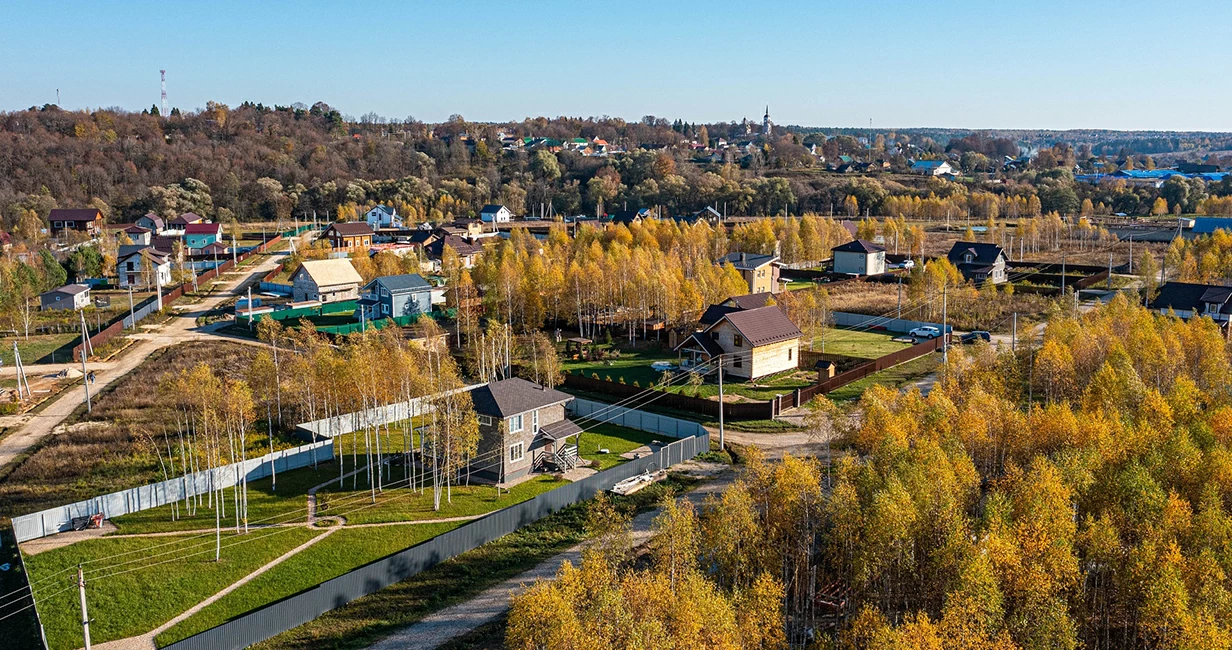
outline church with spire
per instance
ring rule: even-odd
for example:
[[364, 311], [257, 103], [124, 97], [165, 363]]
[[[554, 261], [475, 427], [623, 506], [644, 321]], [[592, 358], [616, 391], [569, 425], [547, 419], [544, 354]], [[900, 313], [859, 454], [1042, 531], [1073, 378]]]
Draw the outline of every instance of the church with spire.
[[771, 135], [772, 128], [772, 124], [767, 104], [763, 119], [762, 128], [762, 135], [767, 137]]

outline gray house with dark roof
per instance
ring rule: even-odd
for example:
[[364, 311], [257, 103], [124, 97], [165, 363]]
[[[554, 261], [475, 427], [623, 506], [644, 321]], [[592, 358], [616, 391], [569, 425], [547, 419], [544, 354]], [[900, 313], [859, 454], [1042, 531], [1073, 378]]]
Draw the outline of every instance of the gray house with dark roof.
[[969, 242], [958, 241], [954, 243], [946, 258], [955, 265], [965, 278], [975, 283], [980, 284], [988, 281], [998, 284], [1006, 281], [1006, 263], [1007, 259], [1001, 246], [991, 243]]
[[886, 271], [885, 248], [865, 240], [858, 239], [833, 248], [833, 273], [865, 276], [882, 274]]
[[780, 290], [778, 281], [779, 273], [778, 256], [740, 252], [731, 252], [717, 261], [720, 265], [730, 263], [740, 272], [749, 285], [749, 293], [760, 293], [765, 292], [776, 293]]
[[1157, 296], [1150, 304], [1150, 308], [1166, 314], [1170, 311], [1177, 316], [1186, 320], [1197, 317], [1206, 316], [1221, 324], [1229, 322], [1232, 317], [1232, 287], [1178, 282], [1167, 282], [1161, 287]]
[[[535, 472], [548, 471], [566, 471], [578, 465], [576, 438], [581, 432], [581, 427], [566, 419], [565, 406], [574, 397], [520, 378], [509, 378], [472, 389], [470, 393], [475, 410], [479, 417], [480, 443], [472, 471], [481, 478], [498, 483], [509, 483]], [[573, 444], [568, 443], [568, 438], [574, 438]]]
[[431, 310], [431, 295], [432, 285], [418, 274], [403, 274], [376, 278], [362, 288], [358, 302], [361, 312], [356, 314], [356, 319], [363, 318], [371, 321], [386, 318], [408, 316], [426, 313]]

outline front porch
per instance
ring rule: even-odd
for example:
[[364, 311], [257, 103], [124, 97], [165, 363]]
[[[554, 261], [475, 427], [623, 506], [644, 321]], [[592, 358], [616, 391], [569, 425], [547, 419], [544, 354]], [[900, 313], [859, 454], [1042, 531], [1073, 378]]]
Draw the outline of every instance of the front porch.
[[[580, 459], [576, 437], [582, 433], [582, 429], [575, 423], [567, 419], [542, 426], [532, 448], [532, 472], [568, 472], [578, 467], [584, 461]], [[569, 438], [574, 438], [573, 442], [569, 443]]]

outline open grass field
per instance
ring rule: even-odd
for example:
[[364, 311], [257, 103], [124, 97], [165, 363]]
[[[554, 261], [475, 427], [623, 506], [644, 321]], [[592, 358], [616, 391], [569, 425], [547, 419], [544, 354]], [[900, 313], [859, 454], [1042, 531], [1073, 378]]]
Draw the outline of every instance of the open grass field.
[[600, 379], [609, 379], [616, 382], [623, 378], [630, 386], [636, 381], [640, 386], [645, 387], [660, 380], [662, 373], [654, 370], [649, 366], [656, 361], [666, 361], [677, 364], [679, 356], [670, 351], [648, 350], [621, 350], [620, 358], [614, 359], [587, 361], [581, 360], [566, 360], [562, 362], [562, 369], [575, 374], [581, 371], [587, 378], [597, 374]]
[[345, 482], [346, 489], [339, 489], [337, 483], [318, 491], [318, 514], [323, 517], [343, 512], [349, 525], [374, 523], [403, 522], [482, 515], [520, 502], [567, 483], [547, 475], [535, 477], [498, 494], [496, 488], [490, 485], [458, 485], [451, 487], [452, 497], [448, 502], [443, 494], [440, 511], [433, 510], [434, 496], [430, 485], [419, 491], [407, 488], [399, 470], [395, 469], [393, 478], [398, 488], [377, 493], [375, 505], [369, 501], [370, 489], [366, 474], [357, 476], [358, 482], [353, 489], [349, 477]]
[[[384, 636], [431, 613], [466, 600], [486, 589], [514, 576], [583, 541], [586, 515], [592, 501], [586, 501], [563, 509], [511, 534], [467, 552], [402, 582], [343, 606], [301, 626], [253, 647], [263, 650], [319, 650], [323, 648], [346, 650], [365, 648]], [[669, 490], [678, 493], [694, 482], [671, 475], [668, 480], [654, 485], [627, 497], [614, 497], [613, 501], [622, 512], [632, 514], [650, 508], [657, 504]]]
[[294, 556], [156, 637], [158, 644], [165, 645], [208, 629], [239, 615], [292, 595], [376, 560], [432, 538], [456, 527], [464, 522], [404, 525], [338, 530], [325, 539]]
[[[322, 532], [304, 527], [286, 527], [237, 536], [232, 532], [223, 532], [222, 562], [214, 562], [214, 535], [184, 537], [93, 539], [30, 557], [26, 560], [39, 604], [39, 610], [51, 650], [69, 650], [83, 646], [75, 571], [78, 562], [87, 562], [86, 591], [90, 609], [92, 642], [98, 643], [132, 636], [151, 630], [271, 560]], [[151, 551], [151, 539], [164, 546]], [[140, 558], [140, 563], [124, 566], [124, 562]]]
[[874, 359], [910, 347], [910, 343], [899, 342], [892, 339], [899, 334], [878, 331], [828, 328], [823, 335], [814, 340], [813, 351], [869, 359]]
[[935, 353], [925, 355], [863, 378], [839, 388], [827, 394], [830, 399], [836, 402], [845, 402], [859, 399], [865, 391], [874, 385], [881, 385], [896, 389], [936, 371], [941, 362], [941, 355]]
[[22, 336], [6, 338], [0, 341], [0, 360], [7, 366], [11, 366], [14, 362], [13, 343], [16, 342], [24, 364], [47, 363], [53, 363], [52, 353], [55, 353], [54, 363], [68, 363], [72, 361], [71, 351], [72, 347], [80, 342], [81, 338], [79, 334], [69, 333], [58, 334], [32, 335], [28, 339]]

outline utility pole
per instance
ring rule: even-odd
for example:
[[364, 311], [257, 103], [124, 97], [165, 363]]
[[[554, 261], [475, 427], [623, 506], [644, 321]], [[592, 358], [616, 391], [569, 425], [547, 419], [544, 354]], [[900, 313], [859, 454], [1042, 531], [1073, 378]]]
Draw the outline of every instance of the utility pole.
[[1016, 352], [1017, 326], [1017, 312], [1013, 313], [1012, 335], [1012, 339], [1011, 346], [1012, 352]]
[[943, 326], [942, 330], [943, 350], [943, 363], [948, 363], [948, 349], [949, 345], [948, 324], [947, 299], [947, 284], [943, 283]]
[[902, 310], [901, 312], [902, 304], [902, 277], [901, 273], [898, 277], [898, 290], [897, 313], [897, 319], [901, 320]]
[[247, 290], [248, 323], [250, 331], [252, 330], [252, 324], [253, 308], [251, 292], [251, 286], [249, 286]]
[[1063, 297], [1065, 289], [1066, 281], [1066, 264], [1065, 255], [1063, 251], [1061, 258], [1062, 262], [1061, 295]]
[[1133, 275], [1133, 240], [1132, 235], [1129, 238], [1129, 262], [1128, 260], [1129, 268], [1129, 274]]
[[718, 374], [719, 398], [719, 443], [721, 451], [725, 450], [725, 441], [724, 436], [725, 432], [724, 421], [724, 409], [723, 372], [724, 361], [722, 354], [718, 358], [719, 363]]
[[1107, 280], [1107, 288], [1110, 292], [1112, 288], [1112, 269], [1113, 257], [1112, 253], [1109, 253], [1108, 277]]
[[17, 377], [17, 387], [19, 399], [22, 398], [23, 383], [25, 393], [24, 397], [28, 399], [32, 397], [32, 392], [30, 389], [26, 376], [23, 363], [19, 351], [17, 342], [14, 340], [13, 347], [15, 366]]
[[82, 565], [78, 564], [77, 578], [81, 611], [84, 643], [85, 650], [91, 650], [91, 641], [89, 627], [90, 620], [88, 616], [85, 589], [85, 583]]
[[130, 328], [135, 329], [135, 313], [133, 295], [133, 288], [130, 283], [128, 295], [130, 304]]
[[83, 385], [84, 387], [88, 413], [92, 412], [92, 406], [89, 383], [89, 376], [86, 363], [88, 354], [89, 339], [86, 325], [84, 319], [84, 314], [81, 314], [81, 329], [82, 333], [81, 356], [83, 379]]

